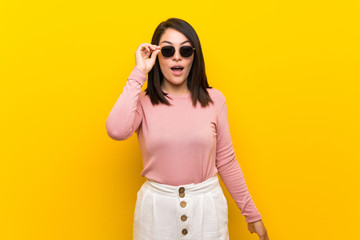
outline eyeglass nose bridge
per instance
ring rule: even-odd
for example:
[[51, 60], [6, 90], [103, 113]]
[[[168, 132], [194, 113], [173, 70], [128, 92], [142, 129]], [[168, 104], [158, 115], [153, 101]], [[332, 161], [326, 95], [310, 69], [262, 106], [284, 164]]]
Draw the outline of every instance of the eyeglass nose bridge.
[[173, 55], [171, 57], [175, 59], [181, 59], [183, 57], [180, 52], [180, 47], [177, 51], [176, 48], [173, 49], [175, 49]]

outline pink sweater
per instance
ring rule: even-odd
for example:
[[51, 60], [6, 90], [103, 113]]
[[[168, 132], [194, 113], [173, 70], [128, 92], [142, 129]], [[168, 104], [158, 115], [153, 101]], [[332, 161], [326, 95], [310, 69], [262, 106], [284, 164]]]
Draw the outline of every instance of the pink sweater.
[[199, 103], [193, 108], [190, 93], [185, 95], [167, 95], [174, 99], [168, 101], [174, 106], [168, 106], [164, 104], [152, 105], [149, 97], [141, 89], [147, 78], [145, 74], [135, 66], [121, 94], [112, 109], [106, 121], [107, 134], [114, 140], [124, 140], [137, 133], [140, 148], [143, 160], [143, 170], [141, 175], [151, 180], [161, 183], [175, 186], [201, 182], [215, 176], [218, 172], [230, 194], [245, 217], [247, 222], [254, 222], [262, 218], [255, 205], [248, 190], [242, 171], [235, 155], [229, 129], [227, 108], [224, 95], [218, 90], [214, 88], [207, 90], [214, 103], [203, 109]]

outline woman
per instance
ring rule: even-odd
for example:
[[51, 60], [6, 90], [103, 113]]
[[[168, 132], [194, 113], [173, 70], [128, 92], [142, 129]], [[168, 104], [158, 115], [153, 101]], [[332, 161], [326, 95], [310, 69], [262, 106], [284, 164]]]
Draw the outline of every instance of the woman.
[[[218, 90], [209, 86], [205, 72], [204, 60], [199, 39], [194, 29], [186, 21], [176, 18], [171, 18], [159, 24], [154, 33], [151, 43], [141, 43], [135, 53], [136, 65], [131, 73], [121, 94], [107, 118], [106, 127], [108, 135], [115, 140], [124, 140], [137, 133], [143, 160], [143, 170], [141, 174], [146, 180], [138, 192], [134, 215], [133, 236], [135, 240], [205, 239], [228, 240], [228, 206], [217, 176], [217, 171], [248, 223], [248, 228], [251, 233], [256, 232], [262, 240], [269, 240], [262, 218], [250, 196], [242, 171], [236, 159], [230, 136], [226, 103], [223, 94]], [[145, 91], [141, 90], [148, 73], [148, 84]]]

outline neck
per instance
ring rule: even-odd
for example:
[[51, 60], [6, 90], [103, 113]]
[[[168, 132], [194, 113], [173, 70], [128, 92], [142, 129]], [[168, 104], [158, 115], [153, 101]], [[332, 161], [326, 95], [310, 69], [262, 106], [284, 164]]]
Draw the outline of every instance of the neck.
[[190, 91], [187, 86], [187, 80], [186, 80], [182, 83], [178, 85], [173, 84], [168, 81], [165, 78], [162, 84], [161, 88], [170, 94], [175, 95], [184, 95], [190, 93]]

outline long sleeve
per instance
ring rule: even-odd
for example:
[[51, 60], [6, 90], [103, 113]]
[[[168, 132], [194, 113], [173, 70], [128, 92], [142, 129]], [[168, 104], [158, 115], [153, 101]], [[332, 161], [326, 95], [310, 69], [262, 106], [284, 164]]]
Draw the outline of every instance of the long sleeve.
[[257, 221], [263, 218], [258, 211], [252, 199], [248, 189], [246, 183], [243, 173], [239, 164], [237, 161], [232, 143], [229, 126], [228, 117], [228, 113], [225, 98], [223, 103], [218, 116], [217, 135], [216, 160], [216, 166], [221, 177], [230, 194], [236, 203], [238, 207], [241, 211], [241, 214], [245, 216], [248, 223]]
[[117, 101], [113, 107], [106, 121], [106, 129], [108, 134], [112, 139], [117, 140], [124, 140], [130, 137], [137, 130], [140, 125], [142, 121], [143, 115], [143, 111], [139, 99], [140, 92], [142, 87], [146, 80], [146, 75], [141, 70], [136, 67], [135, 66], [127, 80], [126, 84], [122, 92]]

